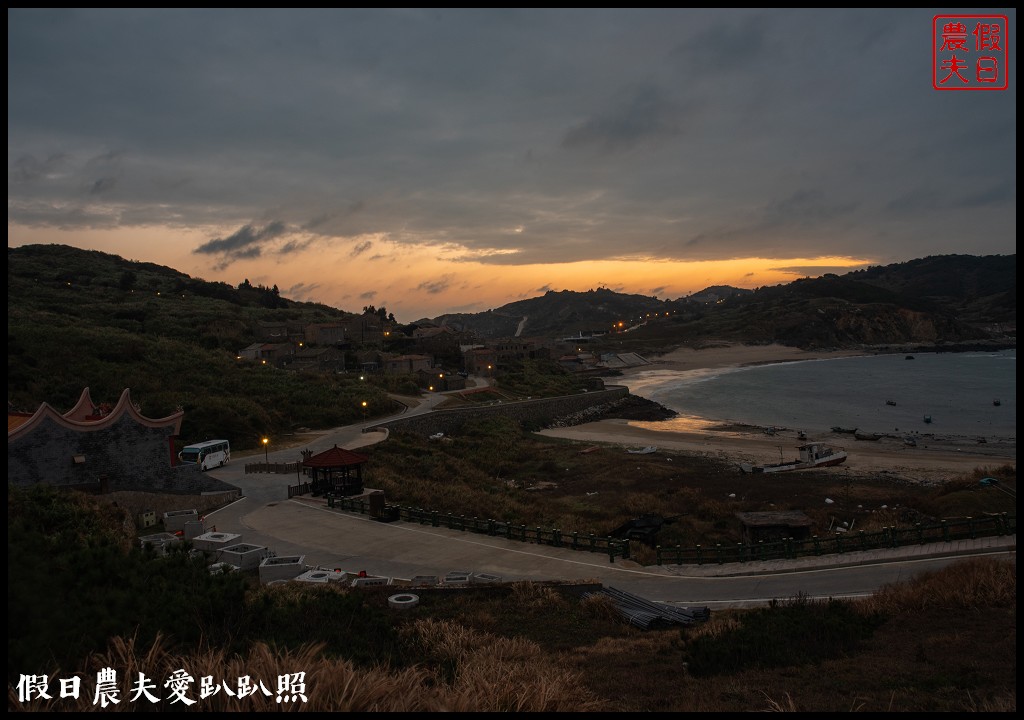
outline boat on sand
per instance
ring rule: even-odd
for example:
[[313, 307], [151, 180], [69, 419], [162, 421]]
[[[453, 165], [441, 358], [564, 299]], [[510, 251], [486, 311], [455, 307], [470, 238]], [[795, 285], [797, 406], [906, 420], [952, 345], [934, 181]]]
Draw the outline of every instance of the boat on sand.
[[855, 440], [870, 441], [877, 441], [881, 439], [882, 435], [877, 433], [873, 433], [863, 432], [858, 430], [854, 434]]
[[757, 465], [750, 463], [741, 463], [740, 467], [743, 472], [750, 473], [770, 473], [794, 470], [815, 468], [839, 465], [847, 460], [847, 453], [841, 448], [815, 442], [798, 446], [798, 457], [794, 460], [775, 463]]

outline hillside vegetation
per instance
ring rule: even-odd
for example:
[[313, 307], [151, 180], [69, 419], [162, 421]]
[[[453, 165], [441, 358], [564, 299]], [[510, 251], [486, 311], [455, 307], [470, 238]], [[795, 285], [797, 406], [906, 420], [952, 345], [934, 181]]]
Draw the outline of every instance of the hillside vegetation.
[[356, 422], [365, 415], [371, 418], [394, 410], [384, 388], [360, 380], [358, 374], [299, 373], [238, 360], [238, 351], [254, 342], [257, 322], [323, 323], [353, 316], [319, 304], [293, 302], [280, 297], [276, 288], [253, 287], [246, 281], [237, 287], [197, 280], [166, 267], [130, 261], [108, 254], [59, 246], [28, 246], [8, 250], [8, 408], [32, 412], [44, 401], [64, 412], [72, 407], [86, 386], [95, 401], [114, 403], [126, 387], [144, 415], [157, 419], [185, 409], [181, 436], [187, 440], [226, 436], [238, 450], [256, 446], [263, 435], [281, 437], [302, 427], [325, 428]]

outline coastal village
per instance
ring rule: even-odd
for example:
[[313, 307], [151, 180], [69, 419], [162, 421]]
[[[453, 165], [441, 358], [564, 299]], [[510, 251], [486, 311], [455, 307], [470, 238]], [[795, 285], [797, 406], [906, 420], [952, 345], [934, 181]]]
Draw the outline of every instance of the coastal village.
[[[444, 391], [464, 389], [466, 374], [492, 378], [504, 363], [521, 360], [553, 360], [565, 370], [582, 375], [605, 375], [624, 369], [648, 364], [648, 360], [635, 353], [591, 352], [587, 346], [607, 333], [600, 330], [581, 331], [575, 336], [557, 338], [539, 337], [511, 337], [481, 342], [474, 333], [424, 321], [416, 322], [407, 335], [402, 327], [371, 312], [344, 322], [298, 324], [259, 322], [253, 328], [257, 341], [239, 350], [237, 359], [293, 371], [304, 370], [395, 375], [415, 375], [421, 389]], [[403, 352], [389, 352], [384, 348], [402, 346]]]

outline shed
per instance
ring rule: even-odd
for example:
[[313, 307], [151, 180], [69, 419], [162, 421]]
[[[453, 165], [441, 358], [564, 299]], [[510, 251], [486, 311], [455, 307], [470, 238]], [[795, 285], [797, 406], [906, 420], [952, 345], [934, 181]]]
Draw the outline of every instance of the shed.
[[362, 465], [369, 460], [368, 456], [335, 446], [333, 448], [311, 456], [302, 462], [307, 476], [311, 478], [311, 491], [313, 495], [332, 493], [343, 496], [361, 495], [363, 491]]
[[755, 544], [759, 542], [776, 542], [789, 538], [798, 539], [808, 539], [811, 535], [811, 528], [814, 522], [801, 511], [770, 511], [768, 512], [750, 512], [736, 513], [742, 524], [742, 533], [744, 541], [749, 544]]

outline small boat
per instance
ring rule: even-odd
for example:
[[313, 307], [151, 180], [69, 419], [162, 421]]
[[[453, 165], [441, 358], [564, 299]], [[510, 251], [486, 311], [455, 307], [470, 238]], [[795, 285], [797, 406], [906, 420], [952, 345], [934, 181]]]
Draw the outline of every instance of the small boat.
[[908, 447], [916, 447], [917, 444], [916, 439], [911, 436], [904, 436], [903, 441], [904, 445]]
[[836, 448], [820, 443], [807, 443], [797, 447], [798, 451], [798, 459], [777, 463], [758, 465], [750, 463], [741, 463], [740, 467], [743, 472], [750, 473], [770, 473], [794, 470], [815, 468], [839, 465], [847, 460], [847, 453], [841, 448]]
[[658, 448], [655, 446], [647, 446], [642, 448], [636, 449], [628, 449], [627, 452], [631, 454], [651, 454], [657, 451]]
[[998, 399], [993, 399], [993, 405], [996, 406], [1000, 406], [1001, 404], [1001, 400], [997, 398]]
[[887, 400], [886, 403], [886, 405], [891, 406], [896, 406], [896, 401], [892, 400]]
[[868, 433], [858, 431], [854, 433], [855, 440], [870, 441], [876, 441], [881, 439], [882, 435], [874, 433]]
[[840, 426], [832, 426], [831, 430], [836, 433], [853, 434], [857, 432], [857, 428], [844, 428]]
[[908, 355], [904, 358], [907, 360], [913, 360], [914, 358], [914, 356], [912, 355]]
[[924, 423], [928, 424], [932, 423], [932, 417], [929, 415], [925, 415], [923, 418]]

